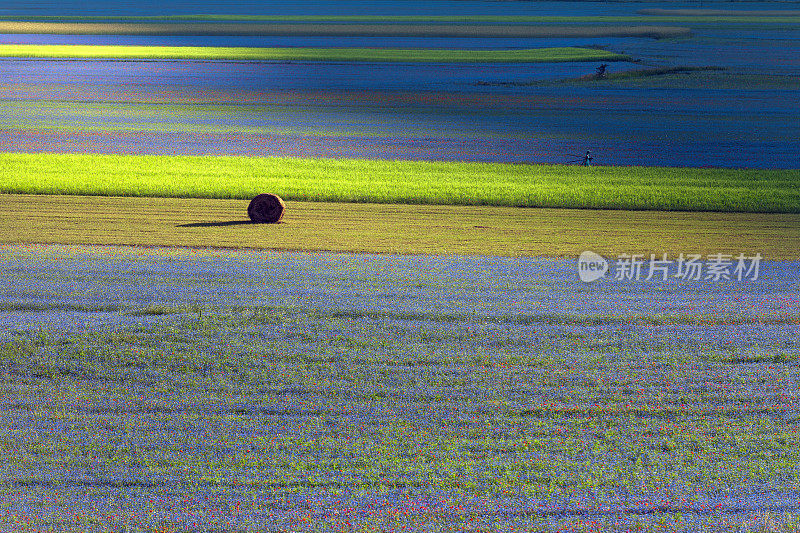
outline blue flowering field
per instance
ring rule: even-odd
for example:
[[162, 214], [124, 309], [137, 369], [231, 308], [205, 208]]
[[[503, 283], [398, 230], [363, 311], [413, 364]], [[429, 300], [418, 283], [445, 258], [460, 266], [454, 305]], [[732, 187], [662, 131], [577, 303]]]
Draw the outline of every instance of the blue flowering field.
[[462, 531], [578, 530], [731, 531], [770, 524], [797, 525], [800, 442], [797, 389], [800, 340], [799, 262], [762, 262], [757, 279], [624, 281], [609, 277], [591, 284], [578, 281], [574, 260], [464, 256], [411, 256], [108, 247], [17, 246], [0, 247], [0, 366], [2, 393], [0, 516], [3, 526], [25, 531], [186, 531]]

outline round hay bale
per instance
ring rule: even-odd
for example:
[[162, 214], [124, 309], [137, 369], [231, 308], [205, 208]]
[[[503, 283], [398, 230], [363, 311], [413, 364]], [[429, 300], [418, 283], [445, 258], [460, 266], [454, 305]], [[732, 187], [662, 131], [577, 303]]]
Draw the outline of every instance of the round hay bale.
[[285, 209], [285, 205], [283, 201], [279, 196], [272, 194], [260, 194], [252, 199], [248, 207], [248, 215], [252, 222], [257, 223], [276, 223], [281, 220]]

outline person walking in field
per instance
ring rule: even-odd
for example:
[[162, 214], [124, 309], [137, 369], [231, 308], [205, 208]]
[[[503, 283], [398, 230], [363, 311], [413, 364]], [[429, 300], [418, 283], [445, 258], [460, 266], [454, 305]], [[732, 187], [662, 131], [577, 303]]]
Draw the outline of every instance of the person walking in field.
[[586, 150], [586, 154], [582, 156], [575, 154], [564, 154], [568, 156], [575, 158], [568, 162], [570, 164], [579, 164], [582, 166], [590, 166], [590, 162], [594, 159], [590, 155], [590, 150]]

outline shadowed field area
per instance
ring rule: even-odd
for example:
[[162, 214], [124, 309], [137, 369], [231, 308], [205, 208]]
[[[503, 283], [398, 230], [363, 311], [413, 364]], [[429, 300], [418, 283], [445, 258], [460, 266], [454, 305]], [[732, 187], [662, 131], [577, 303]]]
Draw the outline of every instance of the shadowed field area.
[[26, 17], [0, 16], [0, 20], [7, 20], [11, 22], [26, 22], [41, 21], [55, 23], [96, 22], [118, 23], [124, 21], [159, 21], [182, 22], [201, 21], [205, 23], [225, 21], [237, 22], [368, 22], [389, 24], [402, 23], [427, 23], [450, 24], [479, 23], [527, 24], [536, 23], [542, 24], [563, 23], [575, 24], [600, 23], [660, 22], [669, 21], [711, 22], [730, 21], [737, 22], [743, 20], [760, 22], [764, 20], [795, 22], [800, 15], [800, 10], [768, 10], [764, 11], [734, 10], [709, 10], [691, 9], [683, 10], [641, 9], [634, 15], [433, 15], [253, 15], [209, 14], [151, 16], [51, 16], [45, 15]]

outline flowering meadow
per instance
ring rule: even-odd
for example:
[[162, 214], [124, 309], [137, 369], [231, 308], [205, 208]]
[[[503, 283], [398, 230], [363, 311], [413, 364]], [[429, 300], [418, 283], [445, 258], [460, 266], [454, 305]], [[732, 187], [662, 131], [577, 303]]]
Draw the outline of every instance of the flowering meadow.
[[800, 309], [797, 262], [763, 262], [757, 280], [603, 280], [590, 284], [579, 282], [574, 261], [470, 256], [410, 256], [97, 247], [5, 246], [0, 249], [0, 365], [3, 403], [0, 436], [0, 524], [20, 530], [70, 530], [381, 531], [659, 530], [736, 531], [759, 523], [796, 524], [798, 517]]

